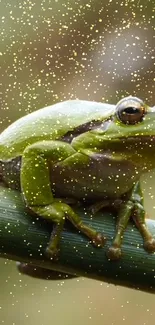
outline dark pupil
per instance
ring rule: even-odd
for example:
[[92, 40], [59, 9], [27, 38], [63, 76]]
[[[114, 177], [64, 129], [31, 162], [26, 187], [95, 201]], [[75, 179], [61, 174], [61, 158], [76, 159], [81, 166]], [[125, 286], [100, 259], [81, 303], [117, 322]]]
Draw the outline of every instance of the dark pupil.
[[139, 109], [132, 107], [128, 107], [124, 109], [124, 112], [127, 114], [134, 114], [139, 113]]

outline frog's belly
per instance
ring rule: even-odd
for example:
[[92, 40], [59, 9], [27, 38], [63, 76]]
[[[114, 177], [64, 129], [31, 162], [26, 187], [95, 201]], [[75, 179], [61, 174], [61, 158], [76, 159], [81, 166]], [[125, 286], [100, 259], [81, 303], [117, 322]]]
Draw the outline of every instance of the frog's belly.
[[93, 160], [86, 166], [55, 166], [51, 173], [52, 179], [51, 177], [52, 188], [56, 196], [62, 197], [60, 196], [74, 197], [80, 199], [80, 198], [95, 199], [101, 199], [105, 197], [112, 198], [120, 197], [123, 194], [130, 190], [135, 182], [139, 179], [140, 175], [133, 173], [135, 170], [135, 166], [132, 165], [132, 163], [123, 161], [121, 162], [112, 162], [108, 160], [104, 160], [99, 162]]

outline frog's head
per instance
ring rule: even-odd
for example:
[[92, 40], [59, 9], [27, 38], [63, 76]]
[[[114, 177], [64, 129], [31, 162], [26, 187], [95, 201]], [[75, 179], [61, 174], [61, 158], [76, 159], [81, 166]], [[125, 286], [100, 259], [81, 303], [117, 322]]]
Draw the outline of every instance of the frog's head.
[[104, 152], [108, 155], [109, 153], [112, 159], [121, 160], [125, 159], [137, 165], [144, 170], [149, 170], [155, 168], [155, 109], [148, 106], [139, 98], [129, 96], [129, 97], [124, 98], [118, 102], [113, 113], [107, 120], [103, 121], [101, 125], [93, 130], [91, 130], [91, 134], [95, 135], [95, 141], [93, 144], [96, 152], [104, 150]]

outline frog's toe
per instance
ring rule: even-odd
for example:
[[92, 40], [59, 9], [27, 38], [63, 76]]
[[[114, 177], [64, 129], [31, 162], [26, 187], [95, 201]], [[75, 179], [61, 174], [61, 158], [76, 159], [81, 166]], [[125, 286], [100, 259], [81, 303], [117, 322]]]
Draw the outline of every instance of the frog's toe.
[[53, 248], [52, 246], [52, 248], [48, 246], [46, 249], [45, 254], [47, 258], [56, 261], [54, 260], [58, 260], [58, 257], [60, 249], [56, 248]]
[[120, 247], [115, 247], [113, 246], [109, 248], [106, 254], [107, 254], [108, 259], [113, 260], [118, 260], [120, 259], [122, 254], [121, 249]]
[[104, 236], [102, 236], [104, 235], [100, 233], [96, 233], [96, 235], [92, 240], [93, 245], [97, 247], [103, 247], [104, 246], [106, 241], [106, 237]]
[[145, 250], [151, 253], [155, 252], [155, 238], [150, 238], [150, 239], [145, 241], [144, 244], [144, 246]]

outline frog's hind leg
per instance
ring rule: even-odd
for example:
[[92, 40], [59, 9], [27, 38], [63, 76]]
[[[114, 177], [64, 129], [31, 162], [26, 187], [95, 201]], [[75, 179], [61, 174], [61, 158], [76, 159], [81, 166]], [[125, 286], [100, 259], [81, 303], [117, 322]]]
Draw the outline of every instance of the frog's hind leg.
[[27, 207], [36, 214], [45, 219], [54, 222], [55, 226], [55, 233], [51, 238], [47, 250], [48, 255], [52, 256], [56, 254], [58, 249], [61, 232], [63, 228], [65, 218], [69, 219], [74, 226], [85, 235], [97, 246], [103, 246], [105, 239], [103, 236], [94, 229], [84, 224], [79, 215], [76, 214], [71, 207], [60, 199], [54, 198], [51, 191], [51, 181], [52, 175], [50, 175], [50, 164], [64, 162], [66, 158], [73, 157], [77, 154], [70, 144], [59, 141], [41, 141], [43, 142], [38, 142], [27, 147], [24, 152], [22, 157], [21, 174], [21, 187]]

